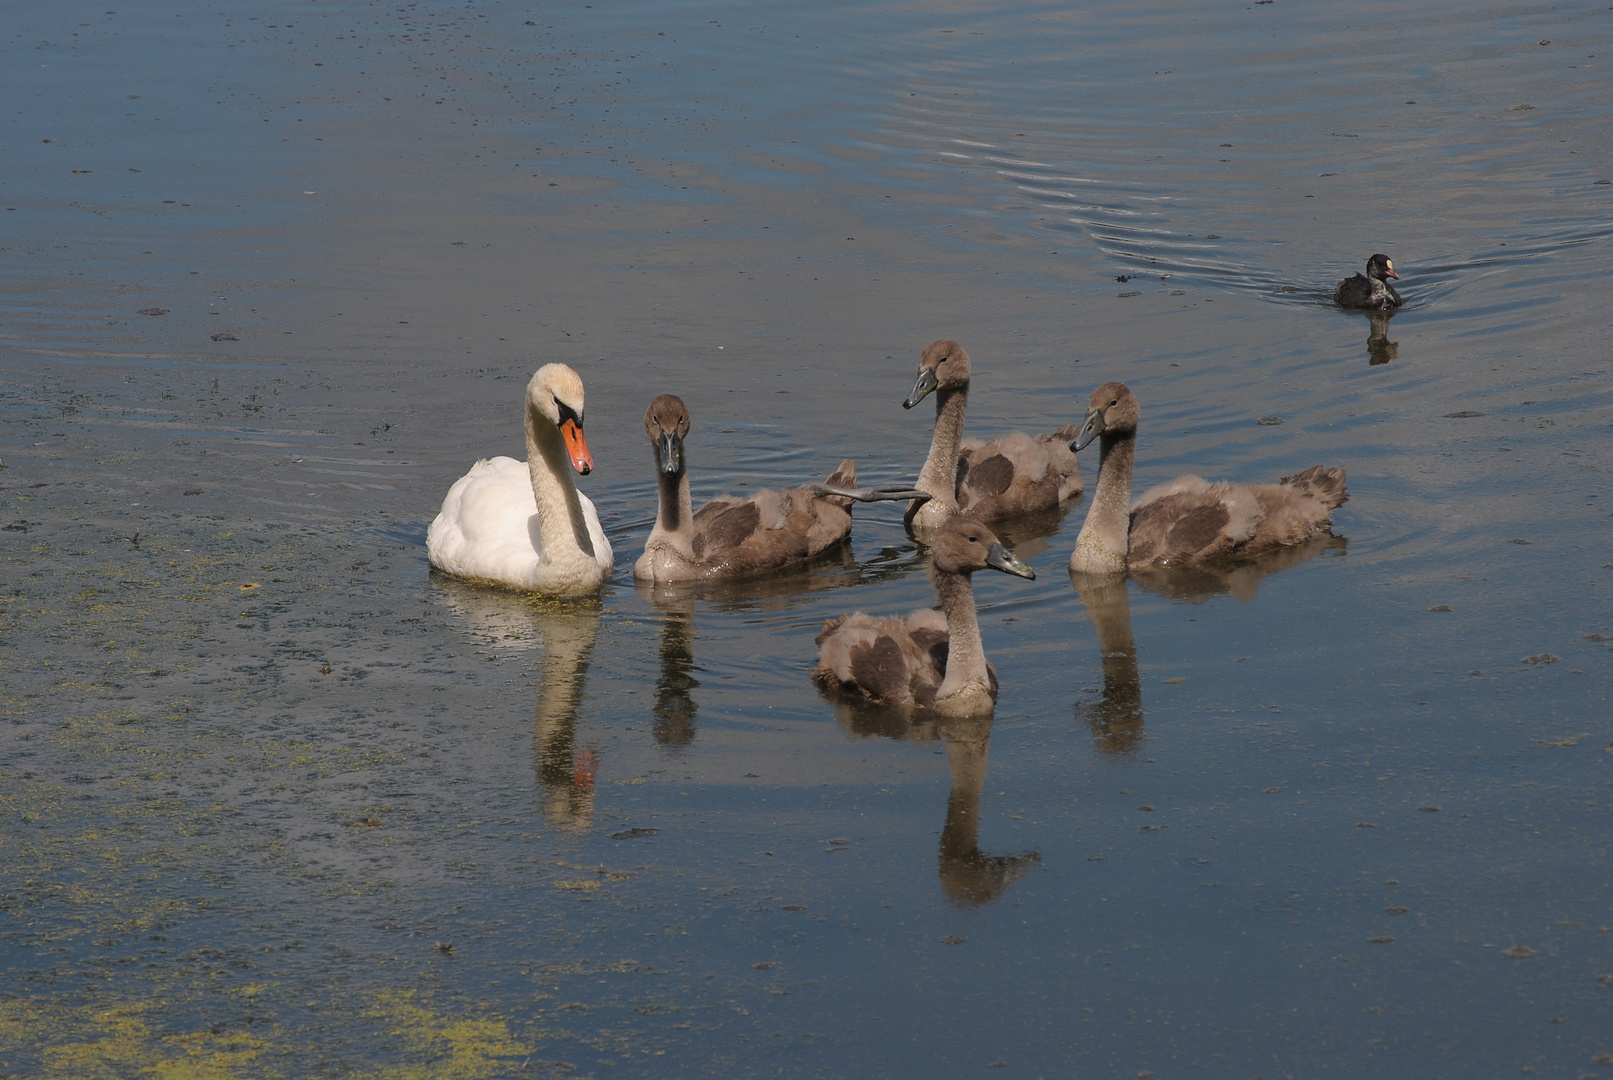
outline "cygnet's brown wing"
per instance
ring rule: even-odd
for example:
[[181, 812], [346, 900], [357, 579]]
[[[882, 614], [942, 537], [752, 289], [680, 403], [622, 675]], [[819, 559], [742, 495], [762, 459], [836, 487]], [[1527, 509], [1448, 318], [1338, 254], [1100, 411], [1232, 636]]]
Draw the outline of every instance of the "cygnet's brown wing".
[[1264, 511], [1248, 486], [1205, 482], [1198, 477], [1182, 477], [1144, 495], [1132, 511], [1128, 545], [1128, 563], [1136, 567], [1181, 565], [1228, 557], [1254, 536]]
[[753, 499], [718, 498], [706, 504], [693, 517], [693, 548], [697, 559], [708, 562], [723, 558], [726, 554], [736, 550], [755, 534], [760, 524], [760, 509]]
[[960, 450], [956, 489], [959, 511], [974, 519], [985, 521], [1052, 508], [1083, 490], [1075, 457], [1067, 445], [1076, 433], [1071, 427], [1034, 439], [1016, 432], [985, 444], [968, 442]]
[[[919, 611], [908, 619], [869, 616], [859, 612], [826, 622], [819, 636], [820, 660], [811, 677], [827, 688], [853, 693], [890, 708], [904, 709], [931, 704], [944, 676], [945, 635], [944, 618], [938, 611]], [[938, 650], [944, 663], [939, 669], [935, 663]]]
[[1316, 465], [1277, 484], [1250, 485], [1206, 482], [1196, 477], [1184, 477], [1144, 494], [1131, 514], [1128, 562], [1135, 567], [1179, 565], [1251, 557], [1285, 546], [1300, 544], [1327, 532], [1331, 526], [1329, 511], [1348, 499], [1344, 470]]
[[[852, 523], [850, 510], [854, 500], [840, 496], [818, 494], [803, 486], [785, 493], [789, 502], [788, 527], [801, 536], [804, 547], [802, 558], [810, 558], [843, 541], [849, 534]], [[857, 485], [855, 466], [851, 459], [845, 459], [826, 481], [827, 486], [854, 490]]]
[[[736, 576], [767, 571], [811, 558], [847, 537], [851, 526], [848, 498], [816, 495], [808, 489], [800, 488], [784, 492], [763, 490], [743, 499], [725, 497], [713, 500], [694, 514], [691, 524], [694, 555], [711, 576]], [[830, 485], [855, 488], [855, 466], [847, 459], [830, 478]]]

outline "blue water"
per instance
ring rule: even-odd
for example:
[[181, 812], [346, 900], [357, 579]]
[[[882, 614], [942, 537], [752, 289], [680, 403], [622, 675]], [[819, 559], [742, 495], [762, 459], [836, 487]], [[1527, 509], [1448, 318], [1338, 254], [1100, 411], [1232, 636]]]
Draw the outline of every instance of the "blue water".
[[[0, 1075], [77, 1077], [189, 1069], [227, 1076], [1603, 1076], [1613, 1050], [1609, 529], [1613, 412], [1602, 289], [1613, 222], [1605, 8], [1277, 3], [1030, 6], [316, 3], [264, 11], [234, 4], [21, 8], [4, 43], [0, 129], [0, 800]], [[1261, 482], [1322, 462], [1350, 475], [1331, 541], [1234, 573], [1131, 581], [1125, 603], [1077, 592], [1063, 569], [1087, 506], [1005, 532], [1038, 578], [977, 580], [984, 640], [1003, 685], [990, 727], [909, 721], [823, 699], [807, 678], [822, 621], [847, 610], [899, 613], [932, 603], [925, 553], [890, 508], [860, 508], [850, 551], [778, 581], [692, 594], [636, 588], [630, 572], [655, 513], [642, 410], [661, 391], [689, 402], [694, 497], [821, 479], [848, 455], [866, 484], [912, 479], [929, 444], [928, 409], [900, 410], [924, 344], [950, 335], [974, 357], [970, 431], [1048, 430], [1079, 419], [1094, 385], [1123, 378], [1143, 403], [1136, 490], [1183, 472]], [[556, 604], [447, 582], [426, 568], [423, 535], [447, 488], [478, 456], [521, 452], [520, 387], [550, 359], [582, 373], [596, 472], [582, 481], [615, 545], [617, 571], [597, 602]], [[1381, 330], [1325, 299], [1376, 250], [1393, 256], [1408, 304]]]

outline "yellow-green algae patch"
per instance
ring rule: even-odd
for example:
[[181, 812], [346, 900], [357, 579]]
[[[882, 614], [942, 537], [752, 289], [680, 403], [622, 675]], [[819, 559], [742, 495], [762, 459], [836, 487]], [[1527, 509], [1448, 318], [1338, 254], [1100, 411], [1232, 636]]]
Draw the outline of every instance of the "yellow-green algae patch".
[[414, 991], [392, 992], [382, 992], [368, 1015], [386, 1022], [390, 1034], [401, 1039], [411, 1063], [387, 1066], [366, 1075], [382, 1080], [475, 1080], [504, 1072], [513, 1058], [530, 1056], [532, 1049], [512, 1036], [505, 1021], [495, 1018], [479, 1019], [446, 1017], [426, 1007]]
[[133, 1077], [150, 1077], [156, 1080], [227, 1080], [250, 1077], [268, 1080], [284, 1074], [263, 1069], [259, 1060], [266, 1043], [242, 1032], [218, 1033], [206, 1030], [181, 1034], [158, 1035], [147, 1021], [148, 1014], [160, 1014], [165, 1005], [158, 1001], [110, 1006], [37, 1007], [25, 1001], [0, 1002], [0, 1043], [8, 1060], [2, 1064], [8, 1068], [20, 1058], [32, 1060], [31, 1074], [42, 1080], [126, 1080]]
[[[203, 1030], [163, 1034], [153, 1029], [169, 1005], [159, 1000], [111, 1005], [42, 1005], [15, 999], [0, 1004], [0, 1071], [47, 1080], [276, 1080], [302, 1071], [290, 1065], [306, 1052], [318, 1054], [318, 1045], [303, 1046], [304, 1036], [273, 1024], [261, 1024], [258, 1032]], [[372, 1034], [375, 1044], [372, 1056], [395, 1059], [386, 1064], [350, 1067], [346, 1074], [354, 1080], [473, 1080], [505, 1074], [534, 1053], [530, 1044], [514, 1036], [504, 1019], [445, 1015], [414, 991], [382, 992], [363, 1016], [378, 1023]]]

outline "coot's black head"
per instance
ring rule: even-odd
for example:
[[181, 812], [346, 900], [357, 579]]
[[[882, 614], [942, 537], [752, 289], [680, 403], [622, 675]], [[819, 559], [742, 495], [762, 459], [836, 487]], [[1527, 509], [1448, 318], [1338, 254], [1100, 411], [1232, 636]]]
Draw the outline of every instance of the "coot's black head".
[[1371, 256], [1368, 261], [1366, 272], [1368, 277], [1382, 281], [1389, 278], [1400, 279], [1395, 270], [1389, 257], [1380, 253]]

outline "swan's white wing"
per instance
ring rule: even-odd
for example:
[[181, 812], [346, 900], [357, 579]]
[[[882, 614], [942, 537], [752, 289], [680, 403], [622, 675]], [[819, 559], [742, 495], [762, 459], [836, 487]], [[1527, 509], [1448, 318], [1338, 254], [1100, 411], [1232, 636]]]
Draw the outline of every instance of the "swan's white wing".
[[448, 490], [441, 511], [428, 531], [427, 550], [431, 564], [456, 576], [501, 582], [522, 587], [535, 587], [537, 571], [541, 562], [540, 538], [534, 521], [537, 509], [527, 465], [506, 456], [479, 461]]

